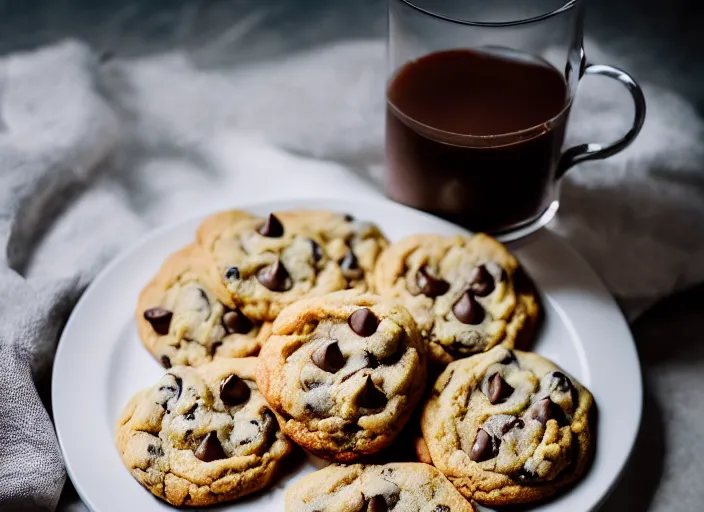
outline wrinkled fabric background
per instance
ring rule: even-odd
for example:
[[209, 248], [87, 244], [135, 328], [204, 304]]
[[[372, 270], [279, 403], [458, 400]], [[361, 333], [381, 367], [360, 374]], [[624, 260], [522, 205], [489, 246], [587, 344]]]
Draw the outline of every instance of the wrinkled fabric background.
[[[0, 358], [0, 510], [84, 510], [69, 484], [60, 501], [65, 474], [50, 418], [49, 385], [52, 356], [63, 324], [83, 289], [111, 258], [154, 227], [243, 202], [289, 197], [381, 195], [383, 161], [384, 1], [304, 3], [295, 7], [279, 2], [108, 2], [91, 11], [89, 2], [0, 2], [0, 52], [0, 210]], [[640, 9], [603, 11], [596, 2], [587, 53], [592, 61], [620, 65], [632, 71], [644, 86], [650, 111], [642, 135], [629, 150], [607, 161], [584, 164], [569, 173], [562, 186], [563, 207], [551, 227], [582, 253], [604, 279], [631, 319], [645, 372], [646, 398], [643, 426], [631, 465], [604, 510], [698, 511], [704, 495], [700, 482], [704, 398], [701, 375], [704, 291], [696, 286], [704, 280], [704, 96], [697, 85], [696, 46], [696, 29], [688, 2], [659, 14], [655, 2], [639, 2]], [[608, 141], [627, 129], [632, 114], [628, 96], [615, 85], [596, 78], [583, 81], [568, 136], [571, 141]], [[692, 43], [666, 38], [647, 46], [654, 29], [692, 38]]]

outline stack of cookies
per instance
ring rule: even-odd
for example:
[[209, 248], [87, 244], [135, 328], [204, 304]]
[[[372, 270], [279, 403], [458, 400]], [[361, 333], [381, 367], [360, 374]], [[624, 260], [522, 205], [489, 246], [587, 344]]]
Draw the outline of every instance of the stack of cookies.
[[540, 356], [514, 349], [529, 345], [540, 310], [533, 287], [507, 248], [485, 235], [446, 237], [434, 235], [415, 235], [390, 245], [375, 225], [328, 211], [279, 212], [262, 219], [242, 211], [227, 211], [208, 217], [199, 227], [194, 243], [170, 256], [140, 296], [136, 315], [143, 345], [167, 371], [158, 383], [134, 396], [123, 410], [116, 428], [116, 445], [129, 472], [156, 496], [176, 506], [202, 506], [234, 500], [272, 485], [287, 456], [299, 447], [335, 464], [301, 479], [287, 491], [286, 511], [398, 511], [459, 512], [474, 510], [472, 501], [491, 506], [542, 500], [581, 477], [592, 453], [589, 426], [592, 396], [570, 375]]

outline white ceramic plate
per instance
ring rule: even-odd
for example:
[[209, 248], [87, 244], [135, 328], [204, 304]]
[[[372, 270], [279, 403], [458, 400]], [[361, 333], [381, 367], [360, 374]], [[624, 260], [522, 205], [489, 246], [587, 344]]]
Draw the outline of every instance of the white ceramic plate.
[[[138, 294], [168, 254], [192, 241], [195, 230], [201, 219], [194, 219], [156, 232], [113, 261], [88, 288], [73, 312], [62, 334], [54, 365], [52, 395], [56, 428], [70, 477], [83, 501], [95, 512], [130, 511], [148, 512], [171, 509], [138, 484], [123, 466], [113, 443], [113, 427], [122, 407], [135, 392], [156, 382], [164, 371], [140, 344], [133, 316]], [[533, 510], [581, 512], [594, 509], [607, 496], [627, 461], [639, 427], [642, 401], [641, 374], [633, 339], [617, 306], [595, 274], [579, 256], [555, 235], [545, 231], [526, 242], [512, 247], [540, 290], [546, 318], [533, 349], [553, 360], [575, 376], [592, 391], [598, 405], [598, 441], [594, 462], [589, 472], [576, 487], [551, 502], [538, 506]], [[328, 209], [346, 212], [376, 222], [392, 241], [414, 233], [457, 234], [463, 229], [431, 216], [384, 200], [366, 201], [315, 200], [256, 204], [245, 209], [263, 216], [272, 211], [302, 208]], [[301, 461], [271, 489], [246, 500], [218, 508], [240, 512], [284, 510], [285, 487], [293, 480], [321, 466], [321, 460], [301, 457]]]

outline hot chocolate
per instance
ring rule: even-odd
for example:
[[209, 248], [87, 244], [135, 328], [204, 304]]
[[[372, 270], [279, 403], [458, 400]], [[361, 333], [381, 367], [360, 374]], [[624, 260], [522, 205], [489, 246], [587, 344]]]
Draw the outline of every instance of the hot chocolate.
[[570, 98], [563, 74], [544, 61], [512, 52], [461, 50], [450, 50], [430, 54], [407, 64], [396, 73], [389, 83], [387, 99], [387, 191], [392, 199], [448, 218], [473, 230], [497, 233], [539, 216], [552, 200], [545, 192], [552, 189], [547, 183], [554, 179], [566, 128]]

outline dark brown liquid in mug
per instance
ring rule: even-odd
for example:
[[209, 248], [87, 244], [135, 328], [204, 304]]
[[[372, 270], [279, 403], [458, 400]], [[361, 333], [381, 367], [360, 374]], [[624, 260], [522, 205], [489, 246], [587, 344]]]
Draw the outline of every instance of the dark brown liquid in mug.
[[[554, 177], [564, 139], [569, 101], [568, 89], [561, 73], [542, 60], [512, 54], [465, 50], [451, 50], [431, 54], [409, 63], [398, 72], [389, 84], [387, 115], [387, 192], [392, 199], [442, 216], [476, 231], [500, 232], [537, 218], [549, 205]], [[536, 127], [527, 135], [497, 144], [485, 139], [479, 145], [475, 139], [468, 142], [457, 135], [486, 136], [508, 134]]]

